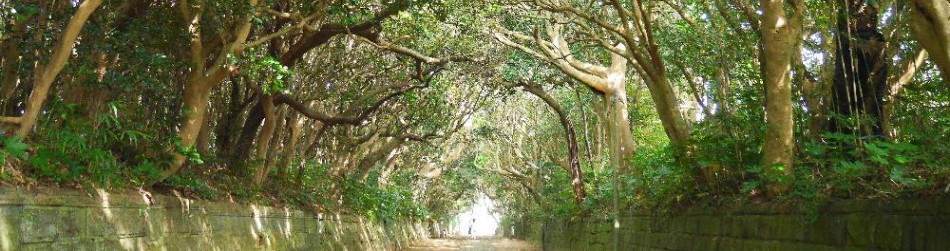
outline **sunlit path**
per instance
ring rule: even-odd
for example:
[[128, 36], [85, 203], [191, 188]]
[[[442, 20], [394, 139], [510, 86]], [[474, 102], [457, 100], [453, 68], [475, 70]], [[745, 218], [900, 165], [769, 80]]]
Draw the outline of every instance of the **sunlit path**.
[[473, 236], [485, 237], [494, 236], [498, 227], [498, 219], [500, 216], [495, 212], [494, 203], [488, 197], [481, 195], [470, 208], [466, 211], [459, 213], [456, 217], [452, 234], [463, 236]]
[[429, 239], [415, 244], [400, 251], [453, 251], [457, 250], [464, 251], [531, 251], [542, 250], [529, 242], [502, 238], [482, 238], [474, 239], [463, 237], [452, 237], [454, 238], [436, 239]]

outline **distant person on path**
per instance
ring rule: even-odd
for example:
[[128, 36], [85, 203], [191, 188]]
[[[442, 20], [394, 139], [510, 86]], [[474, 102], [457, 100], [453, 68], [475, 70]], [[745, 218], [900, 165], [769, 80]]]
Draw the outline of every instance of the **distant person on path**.
[[470, 225], [468, 229], [468, 233], [474, 241], [475, 238], [476, 240], [475, 234], [473, 230], [475, 222], [475, 219], [473, 218]]

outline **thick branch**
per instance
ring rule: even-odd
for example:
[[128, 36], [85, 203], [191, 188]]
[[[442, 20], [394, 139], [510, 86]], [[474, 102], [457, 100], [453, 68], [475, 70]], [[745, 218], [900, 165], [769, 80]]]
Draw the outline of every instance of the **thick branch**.
[[291, 66], [301, 59], [305, 53], [314, 48], [326, 43], [331, 38], [340, 34], [351, 33], [366, 37], [371, 37], [377, 35], [372, 29], [378, 26], [383, 21], [409, 7], [408, 2], [401, 0], [388, 5], [385, 9], [378, 13], [375, 13], [373, 18], [362, 23], [354, 25], [330, 24], [322, 26], [319, 30], [305, 33], [303, 38], [290, 46], [289, 50], [281, 56], [280, 62], [284, 65]]

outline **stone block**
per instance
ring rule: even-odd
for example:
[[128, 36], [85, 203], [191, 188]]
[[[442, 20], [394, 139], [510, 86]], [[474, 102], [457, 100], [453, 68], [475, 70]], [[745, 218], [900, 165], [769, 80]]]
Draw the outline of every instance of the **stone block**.
[[792, 215], [783, 215], [779, 216], [770, 217], [769, 221], [773, 223], [774, 231], [772, 234], [771, 239], [791, 241], [799, 241], [804, 239], [805, 225], [806, 224], [805, 220], [802, 216]]
[[261, 219], [259, 227], [256, 220], [252, 217], [234, 216], [215, 215], [207, 217], [207, 227], [216, 235], [225, 235], [248, 234], [255, 232], [269, 231], [264, 228], [266, 220]]
[[696, 234], [705, 235], [718, 235], [722, 234], [723, 224], [723, 217], [707, 216], [697, 217], [697, 227]]
[[843, 246], [846, 240], [845, 235], [846, 230], [842, 220], [836, 217], [830, 216], [821, 216], [816, 221], [805, 224], [804, 241], [813, 243], [836, 246]]
[[926, 237], [927, 231], [926, 227], [930, 217], [918, 216], [912, 216], [901, 224], [904, 232], [904, 237], [901, 242], [901, 250], [925, 250], [926, 244]]
[[111, 208], [92, 208], [88, 210], [89, 224], [86, 225], [86, 237], [109, 238], [119, 238], [144, 237], [146, 233], [148, 225], [145, 216], [145, 209]]
[[[174, 235], [164, 239], [164, 249], [158, 249], [161, 250], [169, 250], [190, 251], [209, 250], [213, 250], [213, 244], [217, 244], [210, 241], [208, 235]], [[217, 250], [223, 250], [222, 248]]]
[[926, 233], [925, 242], [926, 240], [925, 249], [923, 250], [950, 250], [950, 230], [948, 230], [949, 222], [941, 220], [936, 220], [936, 217], [933, 217], [934, 221], [928, 222], [923, 229]]
[[186, 234], [197, 234], [210, 232], [210, 227], [207, 223], [206, 217], [201, 216], [193, 211], [187, 211], [180, 208], [171, 208], [164, 210], [164, 223], [163, 227], [165, 233]]
[[649, 225], [650, 227], [650, 231], [653, 232], [658, 233], [669, 232], [670, 228], [670, 222], [669, 218], [663, 217], [657, 217], [650, 221]]
[[876, 231], [877, 222], [866, 214], [852, 214], [845, 217], [845, 221], [848, 239], [848, 245], [858, 247], [870, 247]]
[[45, 251], [58, 250], [81, 251], [92, 251], [101, 250], [96, 248], [95, 239], [91, 239], [81, 240], [75, 238], [71, 239], [60, 239], [54, 242], [30, 243], [21, 244], [20, 249], [22, 251]]
[[728, 239], [723, 239], [718, 242], [718, 246], [714, 250], [723, 251], [739, 251], [754, 250], [750, 247], [746, 246], [746, 242], [741, 239], [736, 239], [730, 238]]
[[728, 216], [723, 216], [719, 218], [719, 236], [738, 238], [742, 235], [741, 227], [739, 224], [738, 216], [730, 215], [726, 215]]
[[153, 249], [150, 243], [146, 238], [142, 237], [135, 237], [131, 238], [124, 238], [114, 239], [110, 238], [97, 241], [94, 244], [95, 250], [148, 250]]
[[874, 216], [872, 220], [876, 223], [875, 230], [872, 234], [872, 242], [874, 247], [887, 250], [899, 250], [904, 239], [909, 232], [910, 217], [906, 217], [889, 215], [884, 215], [882, 216]]
[[168, 225], [165, 224], [166, 219], [165, 210], [151, 208], [143, 211], [143, 216], [145, 219], [145, 235], [149, 240], [149, 242], [153, 242], [157, 241], [165, 236], [168, 231]]
[[19, 228], [20, 236], [20, 242], [25, 244], [30, 243], [51, 242], [67, 238], [79, 237], [86, 222], [86, 209], [67, 207], [25, 207], [23, 212], [20, 217], [20, 224]]
[[840, 247], [808, 243], [795, 243], [785, 242], [780, 250], [797, 250], [820, 251], [837, 251], [841, 249]]
[[22, 207], [20, 206], [2, 205], [4, 206], [0, 206], [0, 250], [18, 250], [20, 239], [20, 235], [19, 227], [21, 222], [20, 220], [22, 212]]
[[317, 233], [317, 222], [313, 218], [297, 216], [290, 219], [290, 228], [291, 232], [296, 233]]
[[754, 238], [761, 235], [759, 223], [759, 216], [751, 215], [743, 215], [735, 218], [736, 223], [735, 227], [737, 227], [740, 234], [737, 236], [740, 238]]

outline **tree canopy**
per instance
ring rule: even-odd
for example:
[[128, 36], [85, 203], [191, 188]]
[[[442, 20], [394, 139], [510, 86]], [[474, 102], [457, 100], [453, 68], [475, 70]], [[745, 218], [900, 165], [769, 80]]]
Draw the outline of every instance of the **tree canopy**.
[[360, 0], [330, 1], [256, 0], [100, 1], [0, 0], [0, 182], [7, 184], [46, 184], [117, 189], [142, 187], [183, 192], [200, 197], [228, 196], [292, 204], [317, 210], [343, 209], [379, 218], [418, 217], [439, 220], [451, 216], [482, 193], [492, 198], [510, 215], [554, 217], [607, 214], [623, 210], [665, 208], [702, 203], [781, 200], [812, 202], [836, 198], [888, 198], [945, 194], [950, 181], [950, 2], [939, 0], [758, 0], [622, 0], [600, 1], [562, 0]]

